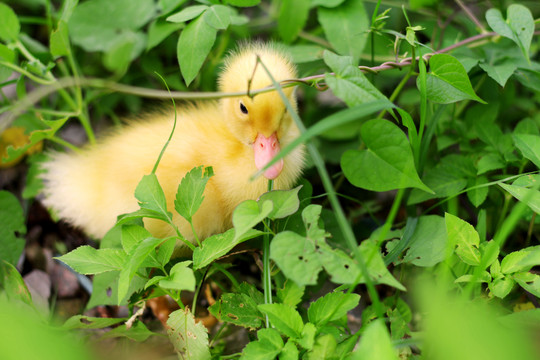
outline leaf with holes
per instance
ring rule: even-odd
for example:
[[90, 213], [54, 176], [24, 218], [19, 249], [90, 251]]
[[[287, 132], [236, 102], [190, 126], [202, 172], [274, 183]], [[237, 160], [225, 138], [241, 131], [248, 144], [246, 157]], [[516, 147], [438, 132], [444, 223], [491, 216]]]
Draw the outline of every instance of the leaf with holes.
[[213, 171], [212, 167], [208, 167], [204, 168], [204, 174], [203, 171], [203, 165], [198, 167], [194, 168], [183, 177], [177, 191], [176, 198], [174, 203], [176, 211], [189, 222], [191, 222], [192, 218], [199, 208], [204, 200], [204, 196], [203, 194], [208, 181], [213, 175]]
[[219, 320], [252, 329], [256, 329], [261, 326], [264, 318], [263, 314], [259, 310], [256, 303], [253, 298], [246, 294], [242, 293], [228, 293], [222, 295], [220, 299], [213, 305], [208, 310]]
[[181, 309], [171, 313], [167, 322], [168, 328], [167, 333], [180, 359], [201, 360], [206, 360], [211, 358], [208, 341], [208, 331], [204, 325], [200, 322], [196, 323], [193, 315], [187, 307], [184, 311]]

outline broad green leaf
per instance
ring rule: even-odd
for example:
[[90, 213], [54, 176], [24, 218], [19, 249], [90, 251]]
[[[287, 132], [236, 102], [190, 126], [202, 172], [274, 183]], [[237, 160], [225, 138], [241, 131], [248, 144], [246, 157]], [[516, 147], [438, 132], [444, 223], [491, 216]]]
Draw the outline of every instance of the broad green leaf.
[[512, 136], [516, 146], [520, 150], [524, 157], [528, 159], [536, 165], [540, 169], [540, 135], [519, 134], [515, 134]]
[[155, 248], [165, 240], [151, 237], [142, 241], [127, 254], [127, 260], [121, 269], [119, 278], [118, 289], [118, 301], [119, 303], [124, 300], [127, 295], [130, 284], [137, 271], [150, 254], [155, 253]]
[[213, 235], [205, 239], [200, 247], [195, 248], [193, 255], [194, 269], [199, 269], [205, 267], [215, 260], [225, 255], [237, 245], [243, 242], [256, 237], [263, 233], [254, 229], [250, 229], [238, 237], [235, 236], [237, 230], [233, 229], [229, 229], [227, 232], [220, 234]]
[[340, 319], [347, 314], [347, 312], [358, 306], [360, 296], [356, 294], [347, 294], [340, 292], [331, 292], [311, 303], [308, 309], [308, 317], [309, 321], [317, 326], [325, 325], [328, 322]]
[[243, 293], [228, 293], [222, 295], [220, 299], [208, 309], [212, 314], [221, 321], [230, 323], [252, 329], [256, 329], [260, 327], [263, 321], [264, 317], [257, 307], [258, 304], [255, 302], [253, 298]]
[[11, 303], [21, 302], [31, 307], [33, 307], [32, 297], [21, 275], [14, 265], [11, 264], [5, 260], [0, 259], [0, 299], [6, 299]]
[[357, 348], [348, 359], [355, 360], [398, 360], [398, 357], [392, 343], [386, 327], [383, 320], [375, 320], [367, 326], [362, 336]]
[[20, 31], [20, 25], [18, 17], [15, 13], [9, 6], [4, 3], [0, 3], [0, 19], [3, 19], [0, 22], [0, 39], [6, 42], [16, 41]]
[[182, 31], [177, 44], [177, 56], [181, 72], [187, 86], [191, 83], [198, 73], [201, 68], [215, 41], [217, 33], [216, 29], [207, 24], [203, 17], [200, 17], [190, 22]]
[[332, 8], [319, 7], [317, 10], [319, 23], [321, 24], [327, 39], [335, 50], [342, 55], [352, 56], [354, 64], [357, 64], [360, 56], [363, 52], [367, 37], [367, 31], [369, 27], [369, 21], [362, 0], [349, 0], [336, 7]]
[[457, 283], [474, 282], [472, 281], [479, 283], [490, 283], [492, 279], [492, 276], [486, 271], [482, 271], [479, 277], [474, 276], [476, 275], [470, 274], [463, 275], [457, 278], [454, 282]]
[[166, 199], [162, 188], [155, 174], [150, 174], [146, 176], [145, 174], [137, 186], [135, 192], [135, 196], [139, 202], [140, 210], [148, 210], [162, 215], [163, 219], [168, 219], [172, 218], [172, 214], [167, 211]]
[[489, 9], [486, 13], [486, 19], [491, 28], [500, 35], [510, 39], [518, 45], [526, 59], [529, 60], [529, 51], [535, 26], [533, 16], [528, 8], [519, 4], [513, 4], [508, 7], [506, 20], [505, 21], [499, 9]]
[[297, 339], [301, 337], [302, 332], [304, 325], [300, 314], [292, 307], [282, 304], [263, 304], [258, 306], [258, 309], [262, 312], [267, 315], [270, 322], [278, 331], [288, 337]]
[[447, 213], [445, 215], [445, 220], [448, 238], [449, 243], [457, 247], [455, 251], [462, 261], [470, 265], [476, 266], [480, 265], [480, 252], [478, 248], [479, 244], [479, 235], [472, 225], [461, 219], [451, 214]]
[[146, 46], [146, 51], [150, 50], [161, 43], [165, 39], [174, 32], [186, 26], [182, 23], [174, 23], [166, 22], [160, 19], [155, 19], [150, 25], [148, 31], [148, 36]]
[[[489, 189], [486, 185], [482, 187], [474, 188], [467, 191], [467, 196], [473, 205], [478, 208], [486, 200], [488, 193]], [[488, 183], [488, 178], [485, 176], [478, 176], [469, 180], [468, 187], [475, 187], [483, 185]]]
[[78, 4], [68, 22], [69, 32], [71, 39], [73, 43], [82, 47], [87, 51], [102, 51], [107, 52], [116, 44], [122, 41], [125, 34], [137, 32], [139, 35], [137, 37], [138, 41], [131, 55], [131, 60], [144, 49], [144, 37], [141, 32], [136, 31], [149, 22], [154, 16], [157, 9], [154, 0], [117, 0], [113, 1], [105, 0], [90, 0]]
[[505, 163], [501, 156], [495, 153], [490, 153], [480, 158], [477, 165], [478, 171], [477, 169], [477, 174], [480, 175], [490, 171], [504, 168]]
[[335, 74], [325, 74], [325, 81], [335, 95], [340, 98], [350, 107], [352, 107], [378, 100], [388, 101], [388, 99], [369, 81], [358, 67], [354, 65], [353, 57], [347, 56], [339, 56], [329, 51], [325, 50], [323, 54], [324, 61], [331, 69]]
[[[540, 213], [540, 191], [534, 189], [529, 186], [525, 186], [515, 185], [517, 181], [512, 185], [501, 183], [497, 184], [500, 186], [511, 194], [520, 201], [525, 202], [535, 213]], [[531, 177], [533, 183], [540, 181], [539, 177]]]
[[118, 326], [113, 329], [106, 332], [101, 338], [111, 338], [124, 337], [131, 340], [139, 342], [143, 342], [147, 340], [150, 336], [159, 334], [151, 332], [142, 321], [137, 321], [129, 328], [124, 324]]
[[227, 29], [231, 22], [231, 11], [229, 7], [222, 5], [213, 5], [206, 10], [203, 16], [207, 24], [218, 30], [222, 30]]
[[[15, 60], [15, 55], [14, 51], [10, 49], [6, 46], [5, 45], [0, 43], [0, 61], [4, 61], [9, 63], [13, 63]], [[8, 79], [11, 75], [13, 71], [13, 70], [9, 68], [2, 65], [0, 65], [0, 82], [2, 82]], [[2, 160], [1, 158], [0, 161]]]
[[516, 282], [510, 277], [502, 277], [493, 280], [492, 282], [488, 283], [488, 287], [492, 294], [497, 297], [501, 298], [505, 298], [510, 292], [513, 288]]
[[109, 318], [93, 317], [82, 315], [74, 315], [65, 321], [61, 328], [68, 330], [79, 329], [100, 329], [114, 325], [123, 322], [127, 321], [127, 318]]
[[286, 1], [280, 6], [280, 10], [278, 18], [278, 33], [285, 43], [289, 43], [296, 39], [297, 35], [303, 28], [307, 22], [310, 5], [310, 0], [297, 0], [293, 1]]
[[484, 63], [480, 63], [479, 65], [488, 75], [490, 77], [498, 83], [503, 87], [504, 87], [508, 79], [514, 72], [518, 68], [516, 63], [508, 61], [503, 63], [495, 65]]
[[103, 59], [103, 63], [107, 69], [116, 73], [117, 74], [124, 74], [128, 67], [133, 56], [133, 54], [139, 40], [137, 33], [130, 31], [126, 31], [118, 40], [111, 44], [110, 48], [107, 51]]
[[514, 135], [520, 134], [539, 135], [540, 135], [540, 129], [534, 119], [528, 117], [520, 121], [519, 122], [514, 129], [513, 132]]
[[24, 235], [26, 232], [25, 221], [22, 208], [17, 198], [10, 192], [2, 190], [0, 193], [0, 249], [1, 259], [13, 265], [16, 265], [24, 249], [26, 241], [19, 235]]
[[290, 279], [300, 286], [309, 285], [316, 285], [318, 274], [322, 269], [314, 242], [291, 231], [284, 231], [277, 234], [272, 240], [270, 246], [270, 254], [271, 258], [278, 266], [282, 270], [286, 277]]
[[244, 349], [240, 358], [242, 360], [274, 360], [284, 346], [280, 335], [275, 329], [269, 328], [259, 330], [257, 334], [259, 339], [256, 341], [249, 342]]
[[430, 100], [436, 103], [447, 104], [467, 99], [485, 103], [483, 100], [476, 95], [473, 89], [468, 76], [462, 64], [457, 59], [450, 55], [446, 54], [436, 54], [429, 59], [430, 71], [427, 75], [427, 95]]
[[311, 6], [314, 7], [318, 6], [322, 6], [330, 8], [335, 7], [343, 3], [346, 0], [311, 0]]
[[96, 249], [90, 246], [85, 245], [79, 247], [68, 253], [57, 258], [59, 260], [63, 262], [79, 273], [87, 275], [92, 274], [98, 274], [109, 271], [120, 270], [122, 269], [127, 258], [126, 254], [123, 250], [111, 249]]
[[144, 227], [136, 225], [121, 225], [121, 241], [123, 249], [127, 253], [131, 252], [140, 242], [149, 237], [151, 237], [151, 234]]
[[540, 297], [540, 275], [531, 273], [518, 273], [513, 275], [513, 278], [523, 289], [537, 297]]
[[243, 235], [268, 216], [273, 211], [273, 205], [271, 201], [265, 201], [259, 202], [252, 200], [246, 200], [237, 206], [233, 213], [232, 220], [235, 230], [235, 239]]
[[279, 359], [282, 360], [295, 360], [299, 359], [299, 351], [296, 345], [290, 338], [282, 349], [280, 354], [279, 355]]
[[511, 253], [505, 256], [501, 263], [501, 270], [503, 274], [510, 274], [522, 271], [528, 271], [534, 266], [540, 265], [540, 245], [537, 246], [529, 247]]
[[148, 279], [136, 275], [129, 284], [126, 299], [118, 302], [118, 284], [120, 271], [111, 271], [99, 274], [93, 276], [92, 287], [92, 294], [86, 307], [87, 310], [99, 305], [127, 305], [127, 299], [135, 292], [144, 288], [144, 286]]
[[337, 343], [334, 337], [330, 334], [325, 334], [323, 335], [319, 335], [316, 339], [312, 349], [307, 355], [307, 360], [328, 360], [326, 359], [334, 360], [336, 351]]
[[304, 328], [302, 332], [302, 336], [300, 339], [296, 340], [300, 346], [301, 346], [305, 349], [310, 350], [313, 348], [314, 344], [315, 335], [317, 331], [317, 329], [314, 324], [308, 322], [304, 326]]
[[193, 19], [197, 17], [204, 12], [209, 8], [207, 5], [193, 5], [195, 6], [190, 6], [183, 9], [177, 13], [174, 14], [167, 17], [166, 21], [177, 23], [185, 22]]
[[202, 166], [200, 166], [193, 169], [186, 174], [179, 185], [177, 190], [176, 199], [174, 203], [176, 211], [189, 222], [191, 222], [192, 218], [201, 205], [204, 199], [204, 191], [209, 178], [213, 176], [213, 172], [212, 167], [206, 167], [203, 175]]
[[273, 209], [267, 217], [273, 220], [283, 218], [293, 214], [299, 209], [300, 203], [298, 196], [298, 194], [302, 186], [299, 186], [290, 190], [276, 190], [265, 193], [261, 195], [258, 201], [259, 202], [271, 201], [273, 205]]
[[234, 6], [241, 7], [250, 7], [258, 5], [261, 1], [262, 0], [226, 0], [226, 3], [230, 4]]
[[68, 33], [68, 29], [67, 24], [63, 21], [58, 21], [57, 29], [52, 32], [50, 38], [50, 43], [49, 43], [51, 54], [54, 56], [67, 56], [70, 52], [70, 45]]
[[347, 179], [354, 185], [372, 191], [385, 191], [402, 188], [415, 187], [431, 193], [431, 191], [420, 179], [417, 174], [411, 148], [406, 136], [398, 127], [389, 121], [376, 119], [366, 122], [361, 129], [361, 136], [368, 150], [350, 150], [344, 153], [341, 160], [341, 165]]
[[196, 323], [193, 315], [187, 306], [185, 310], [181, 309], [171, 313], [167, 322], [168, 327], [167, 332], [170, 340], [173, 344], [176, 352], [178, 353], [179, 359], [202, 360], [207, 360], [211, 358], [208, 341], [208, 331], [204, 325], [200, 322]]
[[409, 262], [417, 266], [428, 267], [434, 266], [444, 260], [447, 241], [447, 235], [445, 221], [443, 217], [435, 215], [428, 215], [419, 217], [417, 225], [411, 238], [409, 244], [409, 249], [402, 261]]
[[176, 264], [171, 268], [170, 273], [168, 277], [159, 281], [159, 286], [163, 288], [177, 290], [181, 290], [194, 291], [196, 282], [193, 270], [188, 266], [193, 262], [189, 261], [184, 261]]
[[161, 13], [162, 15], [167, 14], [176, 9], [188, 1], [189, 0], [159, 0], [159, 5], [161, 9]]
[[320, 46], [316, 45], [306, 45], [301, 44], [297, 45], [290, 45], [287, 49], [291, 56], [294, 63], [297, 64], [306, 63], [319, 60], [322, 58], [323, 53], [324, 49]]
[[302, 300], [303, 295], [306, 287], [297, 285], [296, 282], [288, 280], [287, 279], [285, 283], [283, 288], [278, 288], [276, 292], [279, 302], [284, 304], [295, 308]]

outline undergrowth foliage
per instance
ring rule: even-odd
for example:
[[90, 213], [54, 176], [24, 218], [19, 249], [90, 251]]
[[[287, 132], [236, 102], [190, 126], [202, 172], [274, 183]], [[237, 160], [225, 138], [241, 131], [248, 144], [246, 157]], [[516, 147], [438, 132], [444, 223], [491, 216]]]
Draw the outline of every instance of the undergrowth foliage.
[[[50, 340], [39, 353], [56, 354], [54, 358], [88, 358], [80, 344], [63, 345], [63, 331], [109, 328], [107, 335], [142, 342], [155, 335], [140, 316], [146, 300], [168, 294], [181, 307], [167, 318], [167, 334], [180, 359], [238, 358], [243, 359], [478, 359], [531, 359], [539, 356], [530, 339], [540, 323], [540, 247], [538, 234], [540, 205], [540, 65], [536, 60], [540, 43], [535, 28], [540, 11], [537, 4], [498, 3], [501, 8], [468, 7], [467, 3], [412, 0], [402, 7], [358, 0], [315, 0], [281, 1], [239, 0], [128, 0], [48, 1], [0, 2], [0, 118], [2, 167], [10, 167], [27, 157], [26, 185], [19, 191], [0, 191], [0, 294], [3, 340], [19, 328]], [[311, 167], [295, 189], [266, 192], [259, 199], [242, 202], [234, 211], [231, 230], [189, 243], [174, 224], [155, 169], [141, 180], [134, 194], [141, 208], [122, 216], [97, 247], [83, 245], [56, 258], [80, 274], [92, 275], [93, 289], [87, 308], [103, 305], [128, 306], [130, 318], [98, 318], [75, 314], [59, 327], [50, 323], [35, 306], [17, 265], [25, 246], [27, 204], [40, 195], [39, 173], [43, 145], [77, 151], [77, 147], [61, 137], [69, 119], [79, 121], [90, 143], [96, 142], [91, 119], [109, 117], [118, 123], [114, 112], [140, 112], [142, 97], [202, 98], [215, 87], [215, 74], [227, 50], [249, 36], [272, 38], [286, 45], [304, 78], [297, 79], [301, 115], [292, 114], [302, 132], [298, 140], [282, 150], [281, 158], [301, 143], [307, 144]], [[200, 164], [179, 181], [173, 209], [190, 224], [204, 199], [204, 187], [213, 175], [212, 164]], [[261, 249], [269, 261], [259, 262], [258, 249], [250, 259], [261, 268], [260, 282], [246, 281], [235, 267], [236, 249], [242, 244]], [[196, 317], [204, 284], [215, 284], [221, 291], [207, 311], [221, 322], [220, 329], [210, 332]], [[249, 342], [239, 353], [227, 354], [226, 333], [233, 326], [249, 329]], [[154, 238], [143, 226], [145, 217], [168, 222], [177, 234], [166, 238]], [[0, 346], [1, 358], [30, 358], [20, 339]], [[153, 92], [163, 86], [154, 74], [158, 72], [175, 92]], [[177, 252], [182, 244], [191, 251]], [[188, 305], [185, 294], [194, 294]], [[59, 331], [47, 336], [52, 326]]]

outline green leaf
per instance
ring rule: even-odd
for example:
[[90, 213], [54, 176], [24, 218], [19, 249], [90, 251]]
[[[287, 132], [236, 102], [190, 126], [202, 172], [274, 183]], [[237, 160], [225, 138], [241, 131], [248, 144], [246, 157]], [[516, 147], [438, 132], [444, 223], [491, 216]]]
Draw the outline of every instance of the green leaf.
[[291, 338], [300, 339], [304, 325], [300, 314], [293, 308], [284, 304], [278, 304], [263, 304], [258, 306], [258, 309], [263, 313], [267, 315], [270, 322], [279, 332]]
[[63, 21], [58, 21], [57, 29], [52, 32], [50, 38], [50, 43], [49, 43], [51, 54], [54, 56], [67, 56], [70, 52], [70, 45], [67, 24]]
[[409, 243], [409, 249], [402, 262], [409, 262], [417, 266], [427, 267], [431, 267], [439, 263], [445, 259], [445, 253], [447, 241], [447, 232], [444, 218], [436, 215], [427, 215], [418, 218], [418, 222]]
[[356, 350], [352, 353], [351, 360], [397, 360], [398, 358], [393, 346], [387, 329], [382, 320], [375, 320], [367, 326]]
[[168, 277], [159, 281], [159, 286], [166, 289], [181, 290], [194, 291], [196, 283], [195, 277], [192, 269], [188, 267], [192, 262], [190, 261], [184, 261], [176, 264], [171, 268], [170, 273]]
[[118, 301], [118, 284], [120, 271], [110, 271], [100, 274], [94, 275], [92, 285], [93, 285], [91, 297], [85, 308], [90, 309], [99, 305], [127, 305], [127, 299], [131, 294], [144, 288], [144, 284], [149, 280], [136, 275], [130, 283], [127, 293], [126, 300]]
[[361, 128], [361, 136], [368, 150], [350, 150], [344, 153], [341, 160], [341, 165], [347, 179], [354, 185], [372, 191], [383, 191], [411, 187], [415, 187], [430, 192], [432, 191], [420, 180], [417, 174], [411, 148], [406, 136], [398, 127], [389, 121], [380, 119], [367, 121]]
[[508, 61], [503, 63], [495, 65], [484, 63], [480, 63], [479, 65], [488, 75], [490, 77], [498, 83], [503, 87], [504, 87], [508, 79], [514, 72], [518, 68], [516, 63]]
[[59, 260], [63, 262], [79, 273], [87, 275], [92, 274], [98, 274], [109, 271], [120, 270], [122, 269], [126, 260], [126, 254], [123, 250], [111, 249], [96, 249], [90, 246], [85, 245], [79, 247], [72, 251], [64, 255], [57, 258]]
[[160, 218], [166, 221], [172, 218], [172, 214], [167, 211], [166, 199], [162, 188], [155, 174], [144, 175], [138, 184], [135, 191], [135, 196], [139, 202], [140, 210], [148, 210], [156, 214], [159, 214]]
[[284, 304], [292, 307], [296, 307], [302, 300], [303, 295], [306, 287], [297, 285], [294, 281], [286, 280], [283, 288], [277, 288], [276, 294], [280, 302]]
[[142, 241], [127, 254], [127, 260], [121, 269], [118, 286], [118, 301], [119, 303], [124, 300], [128, 293], [130, 283], [138, 269], [142, 266], [143, 262], [153, 253], [155, 253], [155, 248], [165, 240], [151, 237]]
[[6, 298], [11, 303], [21, 302], [31, 307], [33, 307], [32, 297], [21, 275], [14, 265], [11, 264], [5, 260], [0, 259], [0, 300]]
[[[540, 191], [534, 189], [529, 186], [524, 186], [514, 185], [517, 181], [512, 185], [501, 183], [497, 184], [500, 186], [511, 194], [520, 201], [525, 202], [535, 213], [540, 213]], [[536, 182], [540, 181], [539, 177], [531, 177], [532, 182]]]
[[331, 292], [311, 303], [308, 309], [308, 317], [309, 321], [317, 326], [325, 325], [328, 322], [340, 319], [347, 314], [347, 312], [355, 308], [359, 304], [360, 296], [356, 294], [347, 294], [340, 292]]
[[523, 271], [528, 271], [534, 266], [540, 265], [540, 245], [537, 246], [529, 247], [511, 253], [505, 256], [501, 263], [501, 270], [503, 274], [510, 274]]
[[448, 213], [445, 213], [445, 221], [447, 230], [448, 240], [452, 246], [457, 246], [455, 251], [462, 261], [470, 265], [476, 266], [480, 265], [480, 252], [478, 248], [479, 244], [479, 235], [472, 225], [457, 217]]
[[171, 313], [167, 322], [168, 327], [167, 332], [170, 340], [173, 344], [175, 349], [180, 359], [201, 360], [206, 360], [211, 358], [208, 341], [208, 332], [206, 328], [201, 322], [195, 323], [195, 319], [188, 307], [184, 310], [181, 309]]
[[300, 205], [300, 201], [298, 197], [298, 194], [302, 186], [299, 186], [295, 188], [290, 190], [276, 190], [265, 193], [261, 195], [258, 201], [259, 202], [271, 201], [273, 205], [272, 211], [268, 215], [267, 217], [273, 220], [283, 218], [293, 214], [298, 210]]
[[215, 41], [217, 33], [217, 30], [206, 23], [202, 15], [188, 24], [182, 32], [179, 38], [177, 46], [177, 56], [181, 72], [187, 86], [191, 83], [198, 73], [201, 68]]
[[19, 34], [20, 30], [20, 24], [16, 14], [9, 6], [3, 3], [0, 3], [0, 19], [3, 19], [0, 23], [0, 39], [6, 42], [11, 42], [16, 40]]
[[129, 329], [125, 324], [123, 324], [105, 333], [101, 338], [111, 338], [124, 337], [131, 340], [139, 342], [143, 342], [147, 340], [150, 336], [159, 334], [154, 333], [148, 329], [144, 323], [140, 321], [136, 321]]
[[2, 190], [0, 193], [0, 253], [2, 254], [1, 258], [12, 265], [16, 265], [24, 249], [26, 241], [18, 235], [24, 235], [26, 232], [25, 221], [22, 208], [17, 198], [10, 192]]
[[296, 340], [300, 346], [301, 346], [305, 349], [310, 350], [313, 348], [314, 344], [315, 335], [317, 331], [317, 329], [314, 324], [308, 322], [304, 326], [304, 328], [302, 332], [302, 336], [300, 339]]
[[273, 360], [281, 351], [284, 345], [279, 333], [275, 329], [270, 328], [259, 330], [257, 333], [259, 340], [248, 343], [244, 349], [240, 358], [242, 360]]
[[133, 56], [134, 50], [140, 38], [138, 36], [136, 32], [126, 31], [118, 40], [111, 44], [103, 59], [103, 63], [107, 69], [116, 73], [117, 74], [124, 74], [128, 67]]
[[256, 329], [260, 327], [263, 321], [264, 317], [257, 307], [258, 304], [249, 295], [242, 293], [227, 293], [222, 295], [220, 299], [208, 309], [212, 314], [221, 321], [230, 323], [252, 329]]
[[261, 235], [263, 233], [257, 230], [251, 229], [238, 237], [235, 236], [237, 230], [233, 229], [229, 229], [227, 232], [220, 234], [213, 235], [205, 239], [200, 247], [195, 248], [193, 255], [194, 269], [199, 269], [205, 267], [215, 260], [225, 255], [237, 245], [243, 242]]
[[360, 56], [363, 52], [367, 37], [367, 31], [369, 27], [369, 21], [362, 0], [349, 0], [336, 7], [332, 8], [319, 7], [317, 10], [318, 16], [318, 20], [321, 25], [328, 40], [332, 46], [339, 54], [344, 55], [352, 56], [354, 64], [357, 64]]
[[450, 55], [446, 54], [436, 54], [429, 59], [430, 71], [427, 75], [427, 95], [430, 100], [436, 103], [447, 104], [467, 99], [476, 101], [486, 104], [483, 100], [476, 95], [473, 89], [468, 76], [462, 64], [457, 59]]
[[338, 359], [335, 357], [336, 351], [337, 343], [334, 337], [330, 334], [325, 334], [317, 337], [314, 345], [312, 350], [307, 354], [307, 359], [312, 360], [333, 360]]
[[191, 222], [192, 218], [199, 208], [204, 200], [204, 196], [203, 194], [207, 183], [210, 177], [213, 176], [213, 171], [211, 167], [205, 168], [203, 175], [202, 166], [200, 166], [193, 169], [186, 174], [179, 185], [177, 190], [176, 199], [174, 203], [176, 211], [189, 222]]
[[107, 52], [116, 44], [121, 43], [125, 34], [138, 32], [137, 43], [131, 56], [131, 59], [135, 58], [144, 48], [144, 36], [137, 30], [149, 22], [154, 16], [157, 10], [154, 0], [117, 0], [113, 1], [105, 0], [90, 0], [78, 4], [69, 20], [68, 24], [70, 37], [74, 44], [78, 45], [90, 52], [95, 51], [102, 51]]
[[524, 157], [528, 159], [536, 165], [540, 169], [540, 135], [520, 134], [513, 134], [512, 137], [516, 146], [520, 150]]
[[[467, 191], [467, 196], [473, 205], [478, 208], [486, 200], [488, 193], [489, 189], [486, 185], [482, 187], [475, 188]], [[485, 176], [478, 176], [469, 180], [468, 187], [475, 187], [487, 184], [489, 179]]]
[[218, 30], [222, 30], [227, 29], [231, 22], [231, 11], [229, 7], [222, 5], [213, 5], [206, 10], [203, 16], [208, 25]]
[[310, 5], [310, 0], [297, 0], [293, 1], [286, 1], [280, 6], [280, 10], [278, 18], [278, 33], [285, 43], [289, 43], [296, 39], [297, 35], [303, 28], [307, 22]]
[[166, 22], [160, 19], [155, 19], [150, 25], [148, 31], [148, 35], [146, 47], [146, 51], [151, 49], [158, 45], [171, 34], [185, 26], [183, 23], [174, 23]]
[[259, 202], [252, 200], [246, 200], [238, 205], [233, 212], [232, 220], [235, 230], [235, 239], [236, 239], [243, 235], [268, 216], [273, 211], [273, 205], [271, 201], [265, 201]]
[[261, 1], [262, 0], [226, 0], [227, 3], [238, 7], [250, 7], [258, 5]]
[[100, 329], [108, 327], [123, 322], [127, 321], [127, 318], [109, 318], [93, 317], [82, 315], [74, 315], [65, 321], [61, 328], [66, 330], [81, 329]]
[[137, 225], [121, 225], [121, 241], [123, 249], [127, 253], [131, 252], [140, 242], [152, 235], [144, 227]]
[[504, 168], [505, 164], [504, 160], [499, 155], [494, 153], [490, 153], [480, 158], [477, 165], [478, 171], [477, 169], [477, 174], [480, 175], [490, 171]]
[[489, 282], [488, 287], [493, 295], [502, 299], [506, 297], [510, 292], [514, 286], [515, 282], [512, 278], [508, 277], [502, 277], [500, 278], [494, 279], [490, 284]]
[[540, 297], [540, 275], [531, 273], [518, 273], [513, 276], [514, 279], [523, 289], [537, 297]]
[[283, 272], [285, 276], [293, 281], [300, 286], [311, 285], [316, 285], [318, 274], [322, 269], [318, 254], [317, 254], [314, 242], [291, 231], [282, 231], [273, 238], [270, 244], [270, 254], [271, 258]]
[[325, 49], [323, 56], [325, 62], [335, 74], [325, 74], [325, 81], [335, 95], [340, 98], [350, 107], [352, 107], [378, 100], [389, 101], [365, 76], [359, 68], [354, 65], [353, 57], [347, 56], [339, 56]]
[[166, 18], [166, 21], [177, 23], [185, 22], [193, 19], [197, 17], [204, 12], [209, 8], [207, 5], [193, 5], [195, 6], [190, 6], [183, 9], [177, 13], [171, 15]]
[[523, 5], [517, 4], [513, 4], [508, 7], [506, 20], [505, 21], [499, 9], [489, 9], [486, 13], [486, 19], [491, 28], [500, 35], [510, 39], [518, 45], [526, 59], [529, 60], [529, 52], [534, 30], [534, 19], [529, 9]]
[[299, 351], [296, 345], [292, 340], [288, 340], [284, 347], [282, 349], [280, 354], [279, 355], [279, 359], [282, 360], [298, 360], [299, 358]]

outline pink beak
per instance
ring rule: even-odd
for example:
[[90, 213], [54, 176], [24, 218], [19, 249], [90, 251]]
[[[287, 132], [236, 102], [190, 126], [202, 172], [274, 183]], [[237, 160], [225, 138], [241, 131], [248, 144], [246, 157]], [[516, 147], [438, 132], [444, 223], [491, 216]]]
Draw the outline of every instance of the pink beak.
[[[280, 149], [279, 141], [277, 139], [276, 133], [272, 134], [268, 139], [263, 135], [259, 133], [253, 145], [254, 153], [254, 159], [256, 167], [260, 170], [269, 162], [273, 159], [276, 154], [279, 153]], [[282, 170], [283, 166], [283, 159], [280, 160], [267, 169], [263, 174], [265, 178], [272, 180], [278, 177]]]

